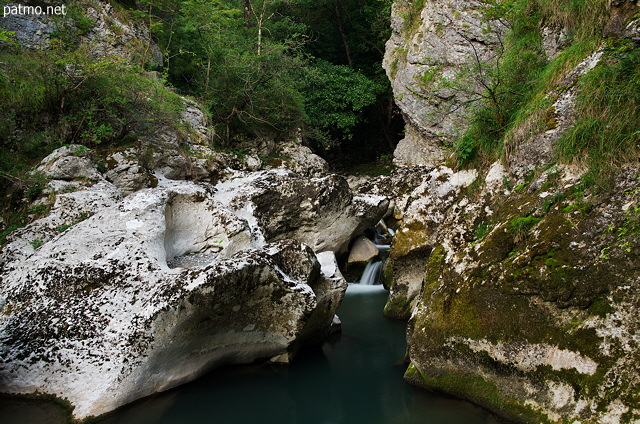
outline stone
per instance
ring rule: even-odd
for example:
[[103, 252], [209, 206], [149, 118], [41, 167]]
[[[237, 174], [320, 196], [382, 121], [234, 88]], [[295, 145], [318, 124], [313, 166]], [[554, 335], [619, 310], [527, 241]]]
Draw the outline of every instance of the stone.
[[137, 152], [131, 149], [115, 153], [107, 157], [108, 170], [104, 174], [105, 178], [112, 183], [119, 189], [124, 197], [139, 190], [150, 186], [152, 182], [152, 177], [147, 170], [140, 166], [137, 156]]
[[[14, 33], [12, 40], [22, 48], [30, 50], [44, 50], [49, 48], [50, 44], [49, 38], [56, 30], [56, 25], [49, 17], [32, 14], [11, 14], [4, 16], [0, 16], [0, 27]], [[7, 2], [2, 5], [8, 7], [17, 7], [19, 4], [24, 5], [24, 3], [12, 2]], [[10, 48], [7, 42], [0, 42], [0, 48]], [[45, 0], [43, 4], [53, 4], [53, 2], [49, 2]]]
[[[632, 422], [640, 416], [637, 399], [640, 382], [634, 365], [640, 354], [637, 340], [640, 324], [635, 312], [640, 305], [638, 254], [635, 247], [627, 251], [620, 247], [628, 239], [614, 241], [628, 222], [625, 206], [638, 202], [640, 168], [634, 165], [623, 169], [606, 192], [587, 194], [587, 201], [601, 206], [590, 211], [572, 209], [576, 201], [571, 192], [580, 181], [574, 178], [572, 168], [556, 168], [557, 177], [546, 176], [545, 185], [562, 194], [552, 207], [543, 208], [549, 196], [543, 196], [544, 187], [518, 191], [499, 203], [489, 191], [473, 200], [465, 196], [448, 208], [447, 217], [434, 231], [435, 236], [425, 244], [430, 250], [425, 266], [419, 299], [411, 313], [408, 332], [410, 366], [404, 378], [413, 384], [472, 400], [513, 420], [554, 423], [579, 421], [583, 423]], [[516, 236], [513, 223], [527, 216], [538, 217], [523, 236]], [[483, 237], [474, 233], [482, 220], [491, 220], [491, 227]]]
[[333, 174], [318, 178], [307, 178], [283, 169], [279, 169], [246, 174], [241, 173], [215, 186], [218, 190], [216, 196], [223, 204], [228, 205], [240, 216], [244, 216], [250, 223], [254, 243], [282, 239], [296, 239], [308, 244], [316, 252], [330, 251], [337, 252], [346, 252], [349, 241], [356, 235], [375, 224], [384, 214], [388, 207], [388, 199], [384, 196], [364, 194], [353, 195], [345, 179]]
[[[251, 225], [216, 200], [212, 186], [166, 180], [154, 189], [141, 190], [83, 220], [26, 255], [13, 258], [13, 266], [2, 267], [0, 291], [0, 352], [4, 361], [0, 373], [0, 386], [5, 393], [26, 394], [37, 392], [68, 400], [74, 407], [73, 414], [76, 419], [98, 416], [132, 401], [192, 380], [219, 365], [251, 362], [260, 358], [287, 363], [305, 341], [317, 341], [332, 331], [335, 313], [346, 288], [331, 252], [323, 253], [321, 266], [311, 248], [294, 240], [282, 240], [252, 248]], [[183, 267], [168, 267], [170, 260], [196, 254], [211, 260]]]
[[447, 147], [440, 141], [432, 137], [430, 138], [431, 142], [425, 142], [426, 137], [423, 137], [413, 125], [407, 125], [405, 133], [405, 137], [399, 141], [394, 151], [394, 155], [393, 163], [397, 166], [434, 166], [440, 164], [445, 158]]
[[[492, 69], [496, 57], [500, 54], [501, 39], [506, 29], [500, 22], [483, 20], [478, 0], [427, 0], [422, 10], [411, 10], [417, 2], [393, 1], [391, 19], [392, 34], [386, 45], [383, 66], [391, 82], [395, 101], [402, 112], [405, 123], [405, 137], [396, 149], [394, 162], [398, 165], [416, 165], [433, 166], [440, 163], [447, 155], [454, 139], [462, 135], [467, 125], [478, 98], [483, 89], [477, 74], [464, 71], [475, 69], [479, 61], [487, 70]], [[413, 25], [408, 25], [408, 14], [416, 17]]]
[[180, 113], [182, 122], [192, 129], [196, 136], [196, 140], [191, 141], [195, 144], [207, 144], [211, 139], [213, 135], [212, 131], [207, 126], [207, 119], [204, 112], [196, 102], [183, 96], [184, 106]]
[[379, 254], [379, 251], [375, 244], [365, 236], [358, 236], [354, 241], [349, 253], [348, 264], [367, 263]]
[[291, 142], [282, 144], [277, 147], [278, 155], [280, 158], [280, 166], [292, 170], [298, 174], [312, 176], [320, 176], [329, 172], [329, 164], [319, 156], [313, 153], [311, 149], [298, 143]]
[[[121, 198], [120, 192], [111, 184], [104, 180], [90, 187], [79, 186], [76, 191], [54, 193], [53, 204], [43, 203], [51, 207], [48, 216], [37, 220], [22, 228], [16, 230], [7, 237], [7, 243], [0, 253], [0, 269], [8, 269], [17, 267], [24, 259], [32, 254], [41, 245], [50, 241], [58, 236], [69, 228], [93, 215], [102, 209], [114, 206]], [[58, 186], [57, 180], [50, 182], [48, 186]], [[52, 194], [45, 194], [47, 203]]]
[[57, 149], [42, 160], [40, 165], [37, 167], [37, 171], [43, 173], [50, 179], [71, 181], [72, 180], [84, 180], [91, 183], [95, 183], [102, 178], [96, 168], [96, 166], [90, 158], [91, 154], [90, 150], [83, 146], [77, 145], [68, 145]]

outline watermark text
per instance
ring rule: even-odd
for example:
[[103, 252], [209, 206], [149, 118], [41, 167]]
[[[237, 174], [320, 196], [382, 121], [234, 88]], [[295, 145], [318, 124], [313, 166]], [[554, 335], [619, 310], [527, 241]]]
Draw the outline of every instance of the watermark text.
[[14, 15], [32, 15], [41, 16], [62, 15], [66, 15], [67, 9], [65, 5], [49, 6], [44, 7], [40, 6], [11, 5], [5, 5], [3, 8], [3, 17]]

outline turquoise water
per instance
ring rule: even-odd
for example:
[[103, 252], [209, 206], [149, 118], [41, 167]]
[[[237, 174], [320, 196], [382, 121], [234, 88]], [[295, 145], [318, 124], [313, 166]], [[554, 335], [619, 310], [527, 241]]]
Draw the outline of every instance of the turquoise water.
[[405, 351], [405, 324], [386, 319], [381, 315], [388, 293], [380, 286], [365, 286], [351, 285], [338, 313], [343, 323], [343, 335], [336, 341], [299, 355], [290, 366], [262, 365], [229, 367], [212, 373], [197, 381], [165, 394], [138, 403], [99, 424], [200, 424], [204, 423], [237, 424], [419, 424], [449, 424], [500, 423], [491, 414], [469, 403], [432, 394], [405, 384], [402, 376], [407, 366], [402, 361]]
[[[338, 313], [343, 323], [343, 333], [338, 340], [302, 353], [288, 366], [266, 364], [228, 367], [216, 371], [196, 381], [165, 393], [142, 400], [120, 410], [117, 414], [99, 421], [100, 424], [362, 424], [489, 424], [504, 423], [489, 413], [469, 403], [437, 395], [409, 386], [402, 378], [406, 366], [402, 361], [405, 351], [405, 324], [385, 319], [381, 314], [388, 293], [380, 286], [365, 286], [351, 285]], [[14, 422], [0, 412], [0, 423], [52, 423], [50, 419], [42, 420], [42, 411], [38, 410], [38, 416], [28, 420], [25, 414], [18, 420], [14, 410]]]

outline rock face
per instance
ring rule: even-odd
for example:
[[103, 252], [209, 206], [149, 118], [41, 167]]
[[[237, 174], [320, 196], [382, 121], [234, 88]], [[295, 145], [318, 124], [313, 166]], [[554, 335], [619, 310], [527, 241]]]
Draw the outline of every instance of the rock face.
[[[142, 63], [147, 62], [155, 66], [161, 66], [163, 62], [162, 52], [152, 39], [147, 28], [139, 22], [121, 19], [110, 3], [101, 1], [72, 4], [67, 4], [54, 0], [33, 1], [28, 0], [19, 2], [7, 2], [6, 6], [10, 7], [20, 5], [33, 8], [40, 7], [43, 13], [23, 13], [0, 16], [0, 26], [15, 33], [13, 39], [18, 47], [31, 50], [45, 50], [50, 48], [50, 39], [56, 33], [63, 37], [68, 34], [79, 33], [82, 44], [97, 57], [117, 56], [131, 63]], [[47, 7], [59, 8], [65, 6], [65, 15], [58, 8], [58, 15], [47, 15]], [[0, 43], [0, 47], [12, 47], [5, 43]]]
[[[481, 83], [471, 71], [478, 62], [489, 70], [498, 52], [504, 27], [498, 22], [485, 22], [480, 18], [482, 1], [427, 0], [423, 2], [400, 1], [394, 1], [391, 20], [393, 34], [387, 44], [383, 65], [391, 81], [396, 103], [403, 113], [406, 129], [406, 137], [398, 144], [393, 161], [398, 165], [416, 165], [433, 166], [444, 158], [453, 138], [463, 133], [475, 101], [479, 100], [482, 89]], [[487, 32], [487, 25], [493, 30]]]
[[360, 236], [355, 239], [350, 250], [349, 255], [347, 262], [349, 264], [357, 264], [355, 263], [365, 264], [375, 257], [379, 254], [379, 250], [373, 242], [364, 236]]
[[[334, 254], [345, 251], [351, 239], [375, 223], [387, 212], [389, 200], [381, 195], [353, 193], [343, 177], [328, 174], [328, 163], [300, 144], [301, 140], [276, 146], [273, 142], [238, 155], [214, 150], [206, 115], [194, 101], [183, 98], [181, 114], [173, 122], [157, 121], [152, 129], [135, 122], [121, 148], [111, 145], [97, 152], [80, 145], [63, 146], [47, 156], [28, 178], [29, 189], [17, 187], [29, 224], [10, 234], [0, 253], [0, 393], [50, 395], [70, 402], [76, 420], [98, 416], [140, 398], [190, 381], [220, 365], [258, 361], [288, 362], [304, 343], [318, 343], [340, 328], [335, 313], [347, 288]], [[73, 42], [86, 47], [97, 57], [114, 56], [126, 63], [160, 65], [163, 58], [141, 21], [125, 22], [108, 2], [93, 2], [65, 19], [34, 16], [0, 18], [0, 26], [16, 31], [17, 48], [46, 50], [55, 25], [58, 34], [80, 34]], [[157, 78], [157, 73], [147, 72], [142, 77]], [[34, 5], [58, 5], [47, 0]]]
[[252, 173], [242, 177], [231, 179], [216, 186], [219, 191], [216, 195], [223, 203], [227, 204], [241, 216], [245, 216], [252, 227], [253, 238], [257, 241], [291, 238], [304, 242], [319, 252], [330, 250], [336, 252], [345, 251], [350, 240], [365, 229], [374, 225], [385, 214], [389, 203], [386, 197], [375, 195], [353, 195], [345, 179], [336, 175], [328, 175], [321, 178], [311, 178], [303, 177], [283, 169]]
[[[263, 358], [287, 362], [303, 341], [328, 333], [346, 286], [331, 252], [324, 253], [322, 269], [312, 249], [297, 241], [285, 240], [251, 249], [252, 238], [247, 224], [210, 196], [213, 189], [191, 183], [174, 182], [166, 187], [143, 190], [75, 225], [50, 242], [44, 244], [16, 266], [5, 267], [0, 292], [0, 337], [3, 362], [0, 371], [0, 384], [4, 392], [17, 393], [42, 392], [68, 399], [75, 407], [74, 416], [80, 418], [102, 414], [133, 400], [193, 379], [216, 366], [231, 363], [244, 363]], [[195, 266], [169, 268], [168, 263], [177, 256], [206, 257]]]
[[[476, 72], [497, 53], [496, 39], [505, 33], [499, 24], [490, 22], [490, 31], [482, 32], [481, 2], [466, 1], [429, 1], [421, 2], [396, 1], [392, 18], [394, 33], [387, 47], [385, 66], [408, 126], [407, 137], [396, 152], [396, 163], [425, 166], [399, 167], [393, 174], [359, 186], [362, 192], [393, 196], [393, 215], [400, 226], [392, 243], [391, 262], [386, 272], [391, 292], [385, 315], [408, 320], [409, 367], [405, 377], [412, 384], [469, 399], [519, 423], [640, 423], [640, 378], [635, 370], [640, 356], [639, 283], [640, 279], [640, 169], [636, 162], [618, 170], [604, 186], [589, 185], [585, 168], [575, 164], [558, 163], [555, 149], [558, 141], [576, 122], [575, 104], [581, 78], [601, 62], [607, 51], [597, 50], [585, 53], [581, 62], [558, 73], [556, 85], [540, 93], [546, 106], [532, 112], [504, 135], [504, 160], [475, 169], [454, 171], [443, 164], [444, 155], [438, 146], [460, 135], [471, 112], [466, 106], [477, 87], [459, 83], [454, 66], [469, 71], [469, 60], [480, 66], [466, 76], [477, 81], [484, 77]], [[611, 2], [606, 32], [618, 37], [635, 38], [637, 2]], [[541, 46], [549, 59], [559, 56], [572, 42], [567, 28], [540, 28]], [[422, 11], [412, 7], [424, 4]]]
[[[438, 226], [413, 227], [408, 233], [421, 241], [411, 251], [414, 255], [423, 254], [420, 290], [415, 308], [398, 309], [411, 315], [408, 334], [411, 365], [405, 376], [411, 383], [470, 399], [512, 419], [524, 422], [632, 422], [640, 416], [638, 390], [640, 383], [634, 365], [640, 357], [640, 323], [635, 312], [640, 305], [638, 239], [630, 230], [638, 221], [637, 212], [630, 211], [639, 204], [638, 168], [630, 168], [617, 178], [611, 191], [597, 194], [582, 190], [573, 168], [556, 168], [538, 185], [535, 180], [496, 202], [490, 183], [481, 181], [476, 200], [461, 194], [444, 209], [434, 203], [417, 213], [427, 223], [440, 212], [446, 217]], [[393, 295], [388, 308], [397, 313]], [[395, 291], [411, 291], [412, 285]]]

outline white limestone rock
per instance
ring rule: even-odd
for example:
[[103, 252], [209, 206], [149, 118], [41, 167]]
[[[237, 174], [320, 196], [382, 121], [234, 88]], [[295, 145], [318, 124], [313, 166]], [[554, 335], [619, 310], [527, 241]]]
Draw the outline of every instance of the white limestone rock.
[[128, 150], [114, 153], [107, 158], [108, 169], [104, 175], [106, 179], [114, 184], [119, 189], [124, 197], [139, 190], [151, 186], [152, 177], [147, 170], [140, 165], [136, 152], [129, 148]]
[[322, 158], [314, 153], [307, 147], [297, 143], [292, 142], [290, 143], [284, 143], [278, 146], [278, 153], [283, 159], [280, 166], [294, 171], [301, 175], [314, 176], [318, 177], [326, 174], [329, 170], [329, 164]]
[[336, 252], [345, 251], [350, 240], [365, 229], [374, 225], [387, 212], [388, 200], [385, 196], [365, 195], [353, 195], [345, 179], [333, 174], [318, 178], [307, 178], [282, 169], [278, 169], [247, 174], [242, 173], [217, 185], [217, 192], [214, 196], [221, 202], [234, 210], [237, 215], [245, 217], [251, 228], [254, 245], [258, 246], [265, 241], [284, 239], [294, 239], [307, 243], [315, 252], [332, 251]]
[[42, 173], [51, 179], [68, 181], [79, 180], [90, 183], [94, 183], [102, 179], [101, 174], [97, 171], [95, 163], [91, 159], [91, 151], [85, 147], [80, 145], [68, 145], [55, 150], [41, 161], [40, 167], [38, 165], [37, 171]]
[[[303, 341], [325, 333], [331, 325], [346, 285], [327, 259], [323, 271], [310, 248], [298, 242], [289, 240], [263, 245], [261, 249], [249, 249], [250, 237], [246, 223], [211, 196], [212, 189], [197, 184], [172, 182], [170, 187], [143, 190], [77, 224], [2, 272], [0, 290], [0, 356], [4, 359], [0, 371], [0, 386], [3, 392], [29, 394], [37, 391], [67, 399], [75, 406], [74, 417], [80, 419], [105, 413], [134, 400], [191, 380], [219, 365], [251, 362], [262, 357], [287, 362]], [[170, 268], [167, 263], [175, 256], [214, 254], [212, 262], [186, 268]]]
[[[484, 91], [480, 82], [489, 72], [479, 75], [473, 72], [479, 62], [487, 70], [491, 69], [500, 50], [500, 38], [505, 29], [500, 22], [484, 20], [481, 14], [482, 2], [475, 0], [426, 0], [414, 28], [407, 27], [408, 9], [414, 7], [410, 1], [398, 0], [393, 3], [391, 19], [392, 33], [386, 45], [383, 66], [390, 79], [396, 103], [401, 110], [405, 121], [406, 135], [394, 153], [396, 165], [412, 165], [435, 166], [444, 159], [453, 140], [464, 132], [479, 94]], [[484, 83], [491, 84], [487, 79]]]

